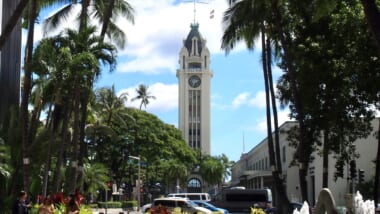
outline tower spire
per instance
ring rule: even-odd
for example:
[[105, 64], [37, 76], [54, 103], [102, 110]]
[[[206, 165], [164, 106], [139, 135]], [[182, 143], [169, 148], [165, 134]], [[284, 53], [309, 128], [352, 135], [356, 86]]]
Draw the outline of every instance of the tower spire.
[[196, 24], [196, 3], [208, 4], [209, 2], [209, 0], [184, 0], [184, 2], [193, 2], [193, 24]]

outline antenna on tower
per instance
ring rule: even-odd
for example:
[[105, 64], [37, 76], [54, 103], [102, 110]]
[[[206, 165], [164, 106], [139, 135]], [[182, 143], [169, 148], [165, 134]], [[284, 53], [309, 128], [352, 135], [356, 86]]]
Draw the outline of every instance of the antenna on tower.
[[243, 155], [245, 152], [245, 140], [244, 131], [243, 134]]
[[193, 9], [194, 7], [193, 13], [194, 19], [193, 21], [195, 25], [196, 23], [196, 3], [208, 4], [210, 0], [184, 0], [184, 2], [193, 2], [193, 6], [194, 4]]

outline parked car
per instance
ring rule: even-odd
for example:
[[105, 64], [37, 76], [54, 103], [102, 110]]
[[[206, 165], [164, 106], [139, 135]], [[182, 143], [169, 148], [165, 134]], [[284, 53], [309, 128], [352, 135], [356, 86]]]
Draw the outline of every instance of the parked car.
[[216, 207], [213, 205], [204, 201], [198, 201], [194, 200], [192, 201], [198, 205], [198, 206], [203, 207], [207, 209], [208, 209], [214, 213], [225, 214], [229, 214], [228, 210], [222, 208]]
[[151, 213], [155, 213], [161, 210], [161, 209], [165, 209], [166, 212], [173, 213], [175, 212], [175, 209], [180, 209], [179, 212], [184, 213], [194, 214], [198, 213], [211, 214], [213, 212], [203, 207], [201, 207], [196, 204], [190, 200], [186, 198], [176, 197], [167, 197], [165, 198], [159, 198], [155, 199], [151, 207], [150, 211]]
[[150, 209], [152, 204], [150, 203], [148, 204], [146, 204], [141, 207], [141, 211], [144, 213], [148, 212]]

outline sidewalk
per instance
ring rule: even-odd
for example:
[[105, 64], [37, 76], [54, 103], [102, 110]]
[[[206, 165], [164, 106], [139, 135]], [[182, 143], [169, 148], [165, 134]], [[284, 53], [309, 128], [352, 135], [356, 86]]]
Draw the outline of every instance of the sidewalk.
[[107, 209], [101, 208], [97, 208], [99, 209], [93, 209], [93, 214], [142, 214], [138, 211], [130, 211], [124, 210], [120, 208], [112, 208], [105, 210]]

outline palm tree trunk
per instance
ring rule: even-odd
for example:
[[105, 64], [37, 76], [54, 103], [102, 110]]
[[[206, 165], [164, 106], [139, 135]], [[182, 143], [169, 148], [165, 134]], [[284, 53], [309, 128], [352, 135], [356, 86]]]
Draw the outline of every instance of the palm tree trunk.
[[1, 50], [3, 46], [8, 39], [12, 32], [15, 26], [16, 26], [22, 15], [23, 11], [27, 5], [29, 1], [30, 0], [21, 0], [18, 4], [12, 15], [9, 19], [2, 31], [0, 37], [0, 50]]
[[88, 9], [89, 5], [90, 1], [89, 3], [90, 0], [82, 0], [82, 4], [81, 2], [82, 7], [80, 15], [80, 19], [79, 32], [82, 32], [85, 28], [86, 26], [87, 28], [88, 18]]
[[[84, 142], [85, 134], [85, 128], [87, 120], [87, 105], [90, 91], [88, 90], [86, 90], [86, 92], [83, 97], [81, 105], [81, 111], [82, 109], [81, 116], [80, 127], [80, 131], [79, 144], [80, 142], [79, 148], [79, 152], [78, 163], [79, 169], [77, 179], [77, 183], [81, 183], [83, 176], [83, 170], [84, 162], [83, 160], [87, 153], [87, 146]], [[92, 88], [92, 85], [91, 87], [88, 88]]]
[[61, 141], [60, 146], [58, 152], [55, 172], [54, 175], [54, 182], [55, 180], [54, 187], [54, 192], [59, 192], [61, 189], [61, 166], [63, 165], [65, 148], [68, 134], [67, 129], [68, 131], [69, 122], [70, 120], [73, 102], [70, 99], [64, 111], [64, 115], [63, 122], [61, 130]]
[[373, 197], [375, 205], [377, 205], [379, 202], [379, 195], [380, 171], [380, 117], [378, 120], [378, 140], [378, 148], [377, 152], [376, 167], [375, 173], [374, 186]]
[[49, 172], [51, 169], [51, 163], [52, 149], [52, 145], [54, 141], [56, 135], [54, 134], [57, 132], [59, 125], [60, 121], [61, 123], [61, 118], [60, 116], [62, 107], [58, 104], [56, 104], [54, 110], [53, 114], [56, 115], [52, 121], [51, 126], [47, 127], [49, 129], [50, 133], [49, 141], [46, 159], [46, 164], [43, 181], [43, 190], [42, 192], [44, 197], [48, 196], [47, 195], [48, 185], [49, 176]]
[[23, 123], [23, 134], [22, 132], [23, 140], [23, 149], [22, 147], [23, 155], [23, 173], [24, 189], [27, 190], [29, 189], [29, 169], [30, 159], [29, 148], [30, 144], [29, 137], [29, 113], [28, 108], [31, 89], [32, 73], [31, 68], [32, 56], [33, 52], [34, 30], [34, 25], [36, 18], [37, 4], [37, 0], [33, 0], [29, 6], [30, 7], [28, 20], [29, 22], [28, 30], [27, 43], [25, 48], [24, 69], [24, 75], [23, 94], [21, 106], [21, 115]]
[[272, 106], [274, 126], [275, 131], [275, 143], [276, 165], [280, 178], [282, 177], [281, 153], [279, 138], [278, 117], [276, 104], [274, 88], [273, 81], [272, 70], [271, 68], [272, 64], [270, 40], [268, 36], [266, 44], [267, 56], [267, 62], [268, 78], [270, 93]]
[[78, 172], [78, 149], [80, 130], [80, 90], [79, 81], [77, 80], [75, 84], [74, 97], [73, 102], [74, 100], [74, 114], [73, 131], [72, 146], [71, 167], [70, 179], [69, 191], [70, 191], [74, 192], [75, 188], [76, 188]]
[[361, 2], [364, 8], [365, 17], [366, 17], [368, 24], [374, 35], [380, 52], [380, 13], [379, 9], [375, 0], [361, 0]]
[[109, 23], [112, 16], [113, 9], [115, 4], [115, 0], [109, 0], [109, 7], [108, 7], [104, 17], [104, 19], [102, 27], [100, 36], [102, 41], [104, 41], [104, 39]]
[[277, 30], [278, 30], [284, 54], [284, 60], [286, 67], [290, 80], [290, 88], [292, 92], [294, 99], [294, 103], [297, 113], [297, 120], [299, 124], [299, 144], [296, 151], [296, 157], [299, 163], [299, 180], [301, 192], [302, 200], [304, 201], [308, 201], [308, 196], [307, 183], [306, 179], [309, 160], [309, 150], [306, 144], [306, 128], [304, 122], [304, 108], [302, 104], [299, 90], [297, 86], [296, 79], [295, 69], [293, 65], [293, 61], [294, 59], [290, 50], [290, 36], [288, 35], [285, 36], [286, 32], [282, 28], [283, 24], [282, 17], [281, 13], [279, 9], [279, 0], [272, 0], [272, 11], [274, 15]]
[[266, 100], [266, 110], [268, 142], [269, 158], [269, 162], [271, 167], [272, 175], [274, 180], [275, 198], [276, 206], [278, 206], [278, 213], [280, 214], [285, 213], [283, 214], [289, 213], [290, 205], [287, 197], [283, 188], [282, 181], [279, 177], [278, 168], [277, 170], [276, 164], [272, 132], [271, 126], [270, 97], [269, 83], [268, 72], [267, 51], [268, 51], [265, 39], [265, 31], [263, 26], [262, 33], [262, 60], [264, 77]]

